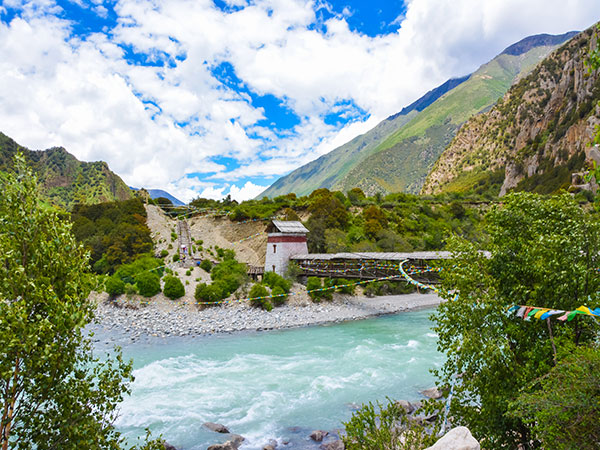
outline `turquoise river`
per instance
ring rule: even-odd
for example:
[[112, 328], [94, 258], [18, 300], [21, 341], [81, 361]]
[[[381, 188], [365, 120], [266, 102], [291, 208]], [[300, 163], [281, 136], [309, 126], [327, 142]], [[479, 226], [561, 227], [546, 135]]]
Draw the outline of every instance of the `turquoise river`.
[[415, 311], [401, 314], [339, 324], [264, 332], [241, 333], [206, 337], [157, 339], [123, 345], [124, 356], [134, 360], [135, 376], [131, 395], [122, 404], [117, 426], [132, 443], [148, 427], [178, 449], [193, 450], [206, 449], [208, 445], [225, 441], [227, 437], [204, 429], [201, 424], [208, 421], [225, 424], [233, 433], [242, 434], [246, 439], [242, 449], [261, 449], [270, 439], [277, 440], [280, 448], [293, 449], [317, 448], [306, 437], [315, 429], [332, 430], [341, 429], [358, 404], [387, 398], [415, 400], [420, 398], [419, 390], [433, 386], [434, 380], [429, 371], [443, 362], [443, 356], [436, 351], [437, 336], [431, 331], [430, 311]]

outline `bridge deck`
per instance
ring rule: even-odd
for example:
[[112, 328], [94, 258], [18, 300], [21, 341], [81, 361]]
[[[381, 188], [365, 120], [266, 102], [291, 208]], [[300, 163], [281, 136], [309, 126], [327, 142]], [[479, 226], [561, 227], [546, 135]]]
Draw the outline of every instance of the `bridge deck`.
[[405, 260], [429, 260], [452, 259], [452, 252], [442, 251], [424, 251], [422, 252], [408, 252], [404, 253], [388, 252], [353, 252], [335, 253], [313, 254], [301, 254], [292, 256], [290, 259], [296, 261], [323, 261], [346, 260], [367, 260], [390, 261], [395, 261], [399, 262]]

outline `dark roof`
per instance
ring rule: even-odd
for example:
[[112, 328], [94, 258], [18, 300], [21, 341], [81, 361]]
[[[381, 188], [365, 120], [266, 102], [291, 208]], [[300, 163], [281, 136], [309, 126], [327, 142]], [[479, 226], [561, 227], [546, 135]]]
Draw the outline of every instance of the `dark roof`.
[[300, 234], [306, 234], [310, 231], [304, 227], [301, 222], [297, 221], [287, 221], [273, 220], [271, 226], [268, 231], [271, 232], [289, 233]]

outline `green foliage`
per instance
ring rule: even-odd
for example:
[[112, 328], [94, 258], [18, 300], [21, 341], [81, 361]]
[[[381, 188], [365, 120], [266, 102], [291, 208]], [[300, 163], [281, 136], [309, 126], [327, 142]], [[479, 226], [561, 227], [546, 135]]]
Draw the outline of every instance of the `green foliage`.
[[162, 250], [161, 250], [160, 254], [160, 258], [164, 258], [163, 259], [167, 256], [168, 256], [168, 250], [164, 249]]
[[204, 259], [200, 264], [200, 268], [204, 270], [206, 272], [210, 272], [212, 269], [212, 262], [211, 264], [210, 260]]
[[131, 263], [123, 265], [115, 272], [115, 276], [123, 281], [124, 283], [135, 284], [138, 275], [144, 272], [151, 271], [159, 275], [159, 279], [162, 275], [164, 270], [162, 261], [150, 255], [141, 255], [136, 260]]
[[525, 322], [505, 313], [511, 305], [527, 305], [569, 310], [579, 307], [582, 303], [597, 304], [599, 300], [600, 276], [596, 269], [600, 264], [600, 228], [598, 222], [587, 214], [566, 194], [545, 199], [534, 194], [519, 193], [504, 196], [503, 205], [495, 208], [488, 214], [487, 223], [489, 259], [479, 252], [477, 246], [462, 239], [453, 240], [451, 248], [456, 254], [456, 259], [442, 271], [443, 295], [448, 301], [440, 305], [434, 317], [439, 349], [448, 357], [438, 375], [441, 386], [450, 384], [456, 374], [461, 374], [461, 380], [456, 386], [451, 412], [456, 424], [466, 424], [478, 439], [485, 437], [488, 448], [515, 448], [521, 444], [528, 449], [532, 431], [529, 424], [517, 417], [508, 415], [510, 404], [524, 388], [548, 373], [555, 363], [553, 343], [560, 354], [576, 345], [580, 345], [595, 339], [594, 323], [581, 315], [566, 323], [552, 321], [553, 336], [546, 321], [534, 320]]
[[150, 252], [153, 246], [150, 231], [146, 224], [146, 212], [142, 201], [137, 198], [131, 200], [90, 205], [80, 204], [74, 205], [71, 215], [74, 236], [90, 251], [92, 266], [97, 273], [113, 273], [120, 265], [128, 263], [136, 259], [139, 255]]
[[262, 308], [268, 311], [272, 311], [272, 305], [269, 298], [263, 298], [269, 296], [269, 293], [266, 287], [262, 283], [258, 283], [253, 285], [251, 289], [249, 294], [250, 304], [256, 307]]
[[347, 279], [341, 278], [337, 278], [339, 279], [335, 279], [335, 283], [334, 284], [338, 287], [337, 291], [344, 294], [348, 294], [353, 295], [355, 292], [355, 286], [354, 282]]
[[568, 450], [572, 449], [587, 450], [597, 449], [600, 442], [600, 352], [597, 347], [591, 348], [581, 347], [575, 349], [562, 360], [546, 375], [536, 381], [534, 390], [529, 385], [511, 406], [511, 414], [517, 417], [531, 427], [533, 436], [540, 442], [543, 448], [559, 450]]
[[283, 290], [284, 293], [289, 293], [290, 289], [291, 289], [292, 283], [276, 273], [271, 271], [266, 271], [263, 276], [262, 283], [266, 285], [272, 289], [279, 287]]
[[285, 291], [281, 286], [278, 285], [273, 288], [271, 293], [273, 297], [271, 301], [275, 306], [279, 306], [284, 304], [287, 299], [287, 294], [289, 293]]
[[92, 344], [83, 329], [93, 318], [93, 305], [87, 299], [91, 283], [86, 271], [88, 267], [87, 255], [82, 245], [72, 236], [70, 224], [51, 211], [41, 207], [36, 178], [26, 167], [24, 158], [20, 155], [15, 158], [16, 175], [9, 174], [1, 181], [2, 201], [0, 205], [0, 318], [0, 379], [3, 387], [0, 391], [0, 408], [3, 412], [0, 428], [0, 445], [5, 448], [46, 450], [57, 447], [66, 450], [119, 448], [121, 439], [113, 424], [117, 416], [117, 406], [128, 392], [132, 376], [132, 364], [123, 362], [120, 351], [116, 350], [113, 358], [102, 361], [93, 356]]
[[345, 434], [342, 438], [345, 448], [349, 450], [413, 450], [426, 448], [434, 444], [436, 440], [434, 432], [430, 433], [421, 425], [408, 417], [404, 409], [397, 403], [389, 399], [387, 406], [377, 402], [377, 410], [371, 402], [362, 406], [359, 410], [355, 412], [350, 420], [345, 425]]
[[220, 301], [223, 297], [223, 292], [219, 287], [214, 284], [209, 285], [205, 283], [201, 283], [196, 286], [195, 295], [195, 300], [203, 302], [210, 302], [212, 303]]
[[174, 276], [166, 276], [164, 279], [164, 284], [163, 289], [164, 295], [173, 300], [180, 298], [185, 295], [185, 289], [180, 279]]
[[180, 260], [180, 256], [179, 253], [177, 253], [173, 255], [172, 260], [174, 262], [178, 262]]
[[319, 302], [321, 299], [321, 292], [314, 291], [319, 289], [323, 287], [321, 279], [317, 277], [310, 277], [307, 279], [307, 283], [306, 287], [307, 291], [312, 291], [314, 292], [309, 292], [309, 295], [314, 302]]
[[411, 293], [415, 291], [415, 287], [414, 286], [403, 281], [395, 282], [386, 280], [386, 281], [373, 282], [369, 283], [365, 286], [364, 293], [368, 297], [390, 295], [398, 295]]
[[227, 259], [213, 267], [211, 271], [211, 278], [214, 282], [209, 285], [203, 283], [198, 285], [195, 292], [195, 297], [197, 301], [217, 302], [228, 297], [247, 281], [247, 270], [246, 265], [238, 262], [234, 259], [230, 259], [232, 254], [226, 250], [223, 254]]
[[125, 293], [125, 283], [119, 278], [115, 276], [111, 276], [106, 279], [105, 284], [105, 292], [112, 296], [116, 296], [121, 295]]
[[[309, 295], [314, 302], [319, 302], [322, 300], [331, 300], [333, 293], [333, 289], [325, 289], [333, 286], [332, 280], [328, 280], [323, 283], [321, 278], [315, 277], [309, 277], [307, 280], [307, 285], [306, 287], [308, 291], [314, 291], [309, 293]], [[318, 289], [323, 289], [319, 291]]]
[[151, 297], [161, 292], [160, 281], [160, 276], [154, 272], [147, 271], [137, 274], [135, 279], [137, 288], [139, 294], [145, 297]]

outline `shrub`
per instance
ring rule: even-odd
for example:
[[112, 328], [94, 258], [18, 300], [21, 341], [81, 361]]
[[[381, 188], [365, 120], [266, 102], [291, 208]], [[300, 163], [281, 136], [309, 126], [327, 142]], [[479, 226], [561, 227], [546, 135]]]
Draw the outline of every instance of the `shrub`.
[[128, 295], [134, 295], [138, 294], [138, 291], [135, 284], [131, 284], [127, 283], [126, 285], [125, 283], [125, 294]]
[[174, 254], [172, 259], [174, 263], [175, 262], [178, 262], [180, 259], [180, 257], [178, 253], [176, 254]]
[[251, 305], [256, 307], [260, 307], [268, 311], [272, 310], [272, 305], [269, 299], [263, 297], [269, 296], [269, 293], [264, 285], [257, 283], [251, 289], [249, 295]]
[[176, 239], [177, 241], [177, 234], [175, 232], [171, 232], [171, 240], [173, 243]]
[[117, 296], [125, 293], [125, 283], [119, 278], [115, 276], [111, 276], [106, 279], [105, 286], [105, 292], [112, 296]]
[[213, 284], [209, 285], [205, 283], [201, 283], [197, 285], [195, 292], [195, 299], [200, 302], [205, 302], [214, 303], [220, 301], [222, 298], [222, 291], [218, 288], [220, 287]]
[[167, 276], [164, 280], [164, 286], [163, 291], [165, 295], [169, 298], [173, 300], [180, 298], [185, 295], [185, 289], [181, 281], [177, 277], [171, 276]]
[[156, 273], [147, 271], [141, 273], [136, 276], [136, 284], [140, 295], [147, 297], [151, 297], [157, 294], [161, 291], [160, 284], [160, 277]]
[[200, 264], [200, 268], [207, 272], [210, 272], [212, 268], [212, 264], [209, 260], [205, 259]]
[[322, 296], [322, 292], [316, 291], [318, 289], [322, 288], [323, 286], [320, 278], [316, 277], [309, 277], [307, 281], [307, 286], [306, 284], [307, 291], [313, 291], [308, 293], [311, 298], [314, 302], [319, 302]]
[[191, 276], [191, 269], [188, 269], [186, 272], [186, 276]]
[[264, 273], [262, 282], [266, 285], [273, 289], [279, 286], [285, 293], [289, 293], [290, 289], [291, 289], [292, 283], [276, 273], [271, 271], [269, 271]]
[[143, 255], [131, 263], [123, 265], [114, 273], [119, 278], [126, 284], [135, 284], [137, 275], [143, 272], [149, 271], [153, 271], [158, 274], [159, 277], [162, 276], [163, 269], [162, 267], [163, 263], [161, 260], [149, 255]]
[[160, 258], [164, 258], [169, 255], [167, 254], [169, 253], [168, 250], [164, 249], [160, 252]]
[[274, 305], [277, 306], [284, 304], [287, 299], [287, 294], [281, 286], [275, 286], [272, 290], [272, 294], [273, 298], [271, 300]]
[[379, 412], [376, 412], [374, 405], [370, 402], [355, 412], [350, 420], [344, 424], [346, 432], [342, 439], [346, 449], [353, 450], [387, 449], [408, 450], [424, 448], [434, 444], [437, 438], [435, 428], [429, 433], [424, 427], [408, 416], [402, 406], [398, 403], [389, 399], [386, 407], [377, 401]]
[[353, 295], [355, 292], [355, 284], [351, 281], [343, 278], [339, 278], [335, 280], [335, 285], [337, 285], [338, 286], [337, 291], [344, 294], [348, 294]]

